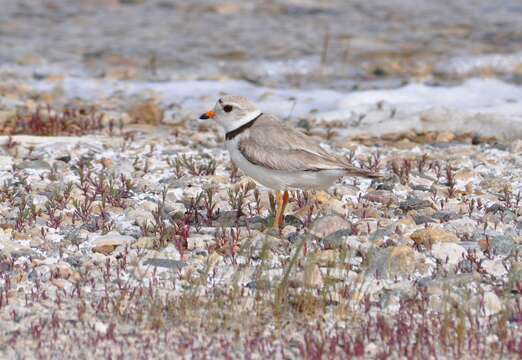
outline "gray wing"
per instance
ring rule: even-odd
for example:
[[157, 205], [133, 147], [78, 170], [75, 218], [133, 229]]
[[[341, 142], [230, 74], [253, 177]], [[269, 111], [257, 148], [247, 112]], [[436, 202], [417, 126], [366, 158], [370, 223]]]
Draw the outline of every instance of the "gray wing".
[[298, 131], [285, 126], [279, 123], [275, 123], [273, 119], [262, 119], [255, 125], [249, 129], [248, 134], [241, 138], [239, 142], [239, 149], [243, 156], [252, 163], [275, 170], [304, 171], [344, 170], [349, 174], [372, 177], [372, 172], [357, 168], [348, 162], [348, 160], [330, 154], [320, 147], [318, 143], [311, 138]]

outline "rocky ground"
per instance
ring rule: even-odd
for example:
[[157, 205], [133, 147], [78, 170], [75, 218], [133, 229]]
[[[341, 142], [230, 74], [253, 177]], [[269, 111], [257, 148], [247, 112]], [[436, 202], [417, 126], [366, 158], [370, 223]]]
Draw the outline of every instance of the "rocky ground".
[[[308, 132], [324, 142], [345, 142], [337, 150], [359, 165], [386, 171], [391, 176], [382, 182], [346, 178], [326, 192], [292, 192], [283, 230], [272, 230], [273, 199], [267, 189], [257, 186], [232, 166], [222, 146], [223, 136], [214, 126], [204, 123], [191, 128], [192, 119], [171, 126], [134, 123], [111, 127], [96, 114], [85, 111], [65, 115], [44, 109], [17, 119], [10, 131], [48, 131], [59, 136], [7, 135], [1, 136], [0, 187], [1, 352], [7, 357], [54, 357], [65, 352], [84, 357], [114, 357], [229, 356], [320, 358], [334, 356], [404, 357], [515, 358], [521, 354], [521, 270], [520, 251], [522, 223], [520, 184], [522, 147], [519, 140], [510, 144], [478, 142], [472, 137], [441, 133], [408, 134], [395, 138], [365, 139], [364, 143], [340, 138], [309, 121]], [[153, 119], [156, 113], [152, 107], [142, 110]], [[51, 121], [59, 132], [43, 126]]]
[[[0, 358], [73, 358], [86, 359], [182, 358], [311, 359], [353, 358], [402, 359], [519, 359], [522, 355], [522, 121], [519, 5], [512, 0], [493, 7], [486, 1], [423, 4], [407, 0], [364, 2], [261, 1], [257, 2], [170, 1], [104, 0], [77, 1], [0, 1], [0, 40], [6, 45], [0, 49]], [[224, 134], [212, 123], [195, 120], [225, 92], [247, 95], [268, 112], [273, 112], [356, 165], [386, 173], [382, 181], [346, 178], [323, 192], [292, 191], [283, 229], [273, 230], [274, 196], [233, 167], [223, 146]]]

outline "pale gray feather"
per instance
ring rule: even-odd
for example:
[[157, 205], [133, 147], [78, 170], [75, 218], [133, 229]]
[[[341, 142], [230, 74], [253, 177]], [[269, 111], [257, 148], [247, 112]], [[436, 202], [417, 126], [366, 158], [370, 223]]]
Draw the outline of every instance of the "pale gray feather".
[[281, 123], [276, 117], [263, 114], [254, 125], [242, 134], [239, 141], [239, 149], [243, 156], [253, 164], [274, 170], [295, 171], [345, 170], [346, 174], [367, 177], [379, 177], [379, 175], [367, 170], [361, 169], [354, 166], [346, 159], [330, 154], [320, 147], [315, 140], [297, 130], [288, 127]]

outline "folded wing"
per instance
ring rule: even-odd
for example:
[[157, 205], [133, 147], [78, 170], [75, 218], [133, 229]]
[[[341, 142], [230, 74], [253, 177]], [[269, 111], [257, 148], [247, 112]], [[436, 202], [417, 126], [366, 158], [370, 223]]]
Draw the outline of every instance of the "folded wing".
[[239, 144], [239, 150], [246, 159], [252, 163], [261, 166], [274, 170], [297, 171], [310, 171], [341, 170], [346, 171], [346, 175], [352, 175], [368, 177], [378, 177], [378, 175], [366, 170], [358, 168], [349, 163], [346, 159], [329, 154], [323, 149], [311, 138], [298, 131], [279, 124], [274, 125], [265, 123], [260, 126], [255, 126], [250, 129], [247, 136], [241, 138]]

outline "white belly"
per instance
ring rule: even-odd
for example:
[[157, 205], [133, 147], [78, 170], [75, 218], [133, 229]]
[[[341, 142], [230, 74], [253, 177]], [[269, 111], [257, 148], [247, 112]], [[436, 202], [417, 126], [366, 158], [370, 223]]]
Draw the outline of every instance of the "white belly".
[[332, 185], [332, 184], [346, 173], [341, 170], [307, 171], [290, 171], [274, 170], [266, 168], [250, 163], [240, 152], [237, 145], [237, 138], [226, 142], [226, 146], [229, 151], [231, 159], [244, 173], [266, 187], [276, 190], [284, 190], [292, 188], [305, 189], [325, 189]]

